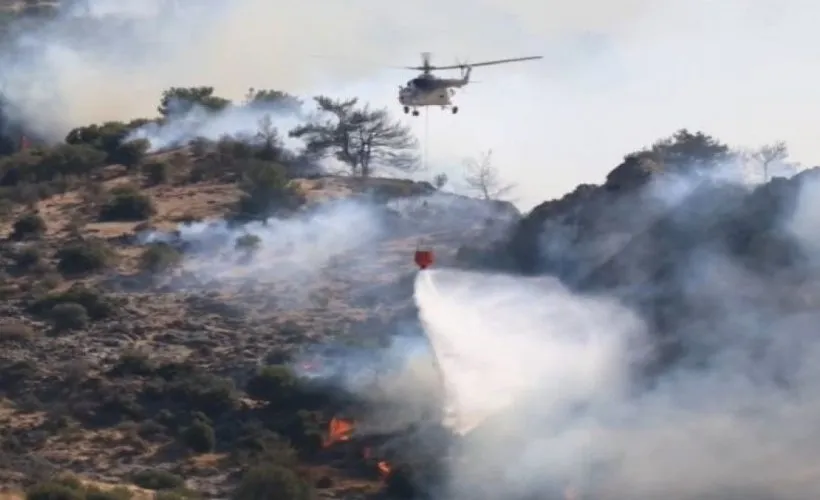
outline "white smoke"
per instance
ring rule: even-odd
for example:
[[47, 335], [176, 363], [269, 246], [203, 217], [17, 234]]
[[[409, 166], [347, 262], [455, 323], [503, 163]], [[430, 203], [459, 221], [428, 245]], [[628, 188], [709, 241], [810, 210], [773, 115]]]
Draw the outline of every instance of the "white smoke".
[[[163, 241], [179, 241], [187, 244], [186, 255], [181, 269], [189, 277], [200, 283], [212, 283], [227, 286], [257, 283], [266, 285], [265, 294], [277, 298], [281, 306], [289, 303], [304, 307], [311, 292], [326, 287], [331, 280], [349, 278], [373, 255], [375, 243], [388, 232], [375, 206], [363, 202], [343, 200], [325, 205], [289, 218], [272, 218], [235, 227], [224, 221], [199, 222], [180, 226], [176, 235], [153, 232], [146, 233], [141, 238], [143, 243]], [[258, 237], [258, 245], [251, 254], [237, 246], [237, 240], [248, 235]]]
[[162, 123], [151, 122], [133, 131], [124, 141], [146, 139], [150, 145], [150, 152], [184, 145], [195, 139], [202, 138], [210, 140], [217, 140], [226, 136], [255, 141], [261, 140], [258, 134], [271, 132], [268, 128], [274, 129], [277, 137], [286, 148], [295, 149], [300, 146], [300, 142], [288, 137], [286, 132], [302, 122], [302, 117], [297, 114], [279, 109], [272, 105], [232, 105], [223, 110], [211, 111], [198, 106], [179, 116], [174, 116]]
[[[820, 436], [815, 423], [820, 413], [820, 387], [817, 383], [820, 345], [814, 334], [819, 316], [810, 305], [798, 306], [798, 300], [816, 300], [818, 289], [809, 281], [799, 289], [785, 276], [752, 274], [739, 262], [711, 247], [690, 254], [680, 285], [689, 296], [713, 307], [713, 316], [687, 318], [684, 342], [702, 361], [694, 366], [683, 365], [647, 385], [632, 376], [654, 347], [641, 320], [613, 298], [592, 297], [572, 293], [550, 279], [528, 279], [448, 271], [424, 272], [417, 281], [416, 298], [428, 336], [435, 350], [453, 411], [469, 431], [451, 459], [450, 499], [515, 497], [558, 498], [568, 484], [584, 498], [599, 500], [737, 498], [784, 500], [810, 500], [820, 491], [820, 453], [814, 443]], [[806, 256], [816, 258], [810, 209], [818, 181], [808, 179], [801, 190], [795, 214], [783, 223], [804, 242], [801, 247]]]
[[[575, 297], [554, 278], [529, 280], [451, 271], [430, 271], [419, 273], [415, 297], [447, 389], [454, 430], [463, 434], [537, 390], [546, 410], [555, 411], [582, 400], [616, 398], [628, 384], [627, 368], [630, 348], [640, 339], [641, 326], [637, 317], [608, 300]], [[596, 321], [604, 317], [609, 319], [611, 328], [603, 330]], [[511, 316], [498, 311], [526, 310], [526, 314]]]

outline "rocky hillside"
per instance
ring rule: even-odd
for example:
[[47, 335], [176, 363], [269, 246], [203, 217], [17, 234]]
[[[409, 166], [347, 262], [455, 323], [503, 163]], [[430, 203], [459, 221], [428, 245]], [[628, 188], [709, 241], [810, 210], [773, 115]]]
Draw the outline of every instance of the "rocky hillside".
[[[520, 216], [512, 206], [441, 193], [428, 184], [393, 179], [341, 177], [277, 178], [269, 185], [253, 163], [211, 163], [213, 148], [195, 153], [187, 149], [145, 157], [139, 170], [115, 164], [92, 169], [89, 177], [29, 183], [18, 182], [42, 155], [84, 155], [97, 162], [94, 151], [72, 147], [61, 150], [29, 151], [7, 158], [2, 171], [4, 210], [0, 223], [2, 278], [0, 388], [3, 398], [3, 484], [22, 488], [44, 478], [69, 472], [92, 484], [127, 485], [143, 496], [156, 489], [178, 497], [228, 494], [245, 471], [271, 464], [330, 497], [344, 497], [347, 490], [379, 492], [384, 488], [375, 457], [349, 456], [323, 450], [331, 419], [346, 403], [335, 401], [338, 390], [295, 387], [294, 361], [334, 350], [369, 352], [363, 359], [377, 360], [379, 349], [415, 320], [412, 302], [413, 254], [419, 245], [435, 249], [440, 265], [455, 265], [459, 246], [503, 238]], [[246, 216], [257, 200], [283, 199], [278, 216], [258, 223]]]
[[700, 342], [698, 331], [704, 328], [716, 331], [736, 329], [727, 316], [732, 311], [742, 316], [755, 309], [779, 316], [813, 310], [820, 302], [815, 249], [807, 244], [806, 202], [820, 179], [820, 168], [808, 169], [791, 178], [775, 178], [761, 185], [746, 184], [737, 173], [727, 147], [720, 148], [708, 137], [680, 132], [677, 137], [630, 156], [610, 173], [603, 185], [583, 185], [560, 199], [543, 202], [523, 218], [506, 246], [494, 250], [509, 269], [527, 274], [555, 275], [578, 290], [616, 295], [649, 319], [659, 340], [659, 360], [664, 367], [671, 360], [688, 359]]

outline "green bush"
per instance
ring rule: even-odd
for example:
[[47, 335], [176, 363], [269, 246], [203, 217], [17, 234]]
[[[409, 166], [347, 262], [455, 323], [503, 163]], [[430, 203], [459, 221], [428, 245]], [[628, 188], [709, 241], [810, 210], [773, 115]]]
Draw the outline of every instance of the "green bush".
[[196, 420], [182, 432], [182, 440], [190, 449], [198, 453], [205, 453], [213, 451], [216, 442], [214, 429], [208, 423], [198, 420]]
[[261, 240], [258, 236], [251, 234], [245, 234], [236, 239], [235, 248], [240, 251], [254, 252], [260, 248], [261, 244]]
[[281, 365], [273, 365], [264, 367], [253, 377], [248, 382], [246, 388], [247, 394], [252, 398], [269, 402], [276, 407], [286, 406], [292, 403], [297, 390], [297, 380], [294, 374], [287, 366]]
[[39, 266], [42, 262], [42, 257], [39, 248], [35, 246], [27, 246], [14, 255], [15, 267], [21, 271], [29, 271]]
[[47, 226], [44, 219], [38, 214], [32, 212], [22, 216], [14, 222], [12, 231], [11, 238], [15, 240], [32, 239], [40, 238], [47, 232]]
[[82, 305], [75, 303], [67, 302], [55, 305], [52, 309], [50, 314], [52, 323], [55, 329], [59, 331], [78, 330], [84, 328], [88, 325], [89, 319], [87, 310]]
[[160, 273], [174, 268], [180, 264], [182, 260], [182, 254], [175, 248], [165, 243], [152, 243], [145, 249], [140, 258], [140, 267], [145, 271], [153, 273]]
[[108, 490], [104, 490], [97, 488], [92, 488], [90, 487], [86, 489], [85, 500], [129, 500], [133, 498], [133, 492], [125, 487], [118, 487]]
[[310, 500], [316, 496], [312, 485], [296, 474], [293, 470], [274, 465], [261, 465], [249, 469], [244, 475], [240, 483], [232, 496], [233, 500]]
[[33, 176], [28, 176], [32, 182], [50, 181], [60, 177], [80, 177], [85, 176], [104, 166], [106, 154], [88, 145], [80, 145], [62, 144], [49, 149], [45, 152], [40, 161], [34, 168]]
[[249, 160], [244, 162], [243, 172], [240, 187], [244, 193], [239, 201], [236, 212], [235, 219], [240, 222], [264, 218], [277, 211], [297, 208], [304, 200], [288, 179], [285, 167], [279, 164], [257, 160]]
[[55, 306], [65, 303], [74, 303], [82, 305], [86, 310], [90, 319], [97, 320], [109, 317], [113, 314], [115, 309], [113, 302], [100, 292], [86, 287], [81, 284], [76, 284], [64, 292], [52, 293], [31, 303], [28, 308], [30, 313], [43, 317], [48, 317]]
[[263, 463], [276, 465], [290, 468], [298, 464], [298, 454], [285, 437], [265, 428], [259, 421], [254, 421], [244, 425], [240, 436], [232, 448], [233, 457], [240, 463], [253, 464]]
[[143, 160], [150, 146], [150, 142], [141, 139], [131, 141], [118, 144], [109, 154], [107, 160], [109, 163], [118, 164], [125, 166], [130, 170], [138, 166]]
[[74, 275], [90, 273], [102, 270], [108, 267], [112, 256], [110, 249], [104, 242], [96, 240], [86, 240], [73, 243], [59, 250], [55, 256], [58, 261], [57, 268], [63, 275]]
[[26, 500], [85, 500], [85, 491], [57, 482], [47, 482], [34, 485], [26, 491]]
[[90, 147], [103, 152], [107, 163], [124, 165], [130, 169], [138, 165], [144, 157], [150, 145], [147, 141], [141, 139], [124, 142], [129, 133], [147, 122], [149, 120], [135, 120], [129, 123], [117, 122], [107, 122], [100, 125], [95, 124], [74, 129], [69, 132], [65, 139], [68, 144]]
[[142, 170], [148, 181], [152, 185], [164, 184], [168, 182], [170, 174], [170, 166], [167, 162], [159, 161], [153, 161], [144, 165]]
[[142, 488], [153, 490], [171, 490], [184, 487], [185, 482], [181, 477], [167, 471], [156, 469], [146, 469], [135, 473], [132, 479], [134, 484]]
[[157, 491], [155, 494], [154, 500], [181, 500], [196, 499], [200, 498], [200, 495], [188, 490], [183, 489], [181, 490], [167, 491], [169, 490]]
[[122, 377], [131, 375], [144, 376], [153, 374], [156, 368], [150, 357], [146, 353], [135, 350], [127, 350], [122, 353], [114, 366], [109, 370], [108, 374], [113, 377]]
[[155, 493], [154, 500], [180, 500], [197, 499], [201, 496], [189, 490], [181, 489], [183, 490], [179, 490], [167, 491], [169, 490], [158, 491]]
[[238, 394], [232, 380], [227, 378], [221, 377], [208, 373], [194, 373], [175, 377], [167, 384], [164, 395], [169, 399], [187, 407], [193, 411], [200, 411], [208, 415], [218, 415], [236, 408], [238, 403]]
[[156, 212], [153, 202], [150, 197], [140, 193], [134, 186], [121, 186], [112, 190], [109, 194], [108, 200], [100, 207], [99, 220], [103, 222], [122, 221], [127, 221], [131, 222], [149, 219]]

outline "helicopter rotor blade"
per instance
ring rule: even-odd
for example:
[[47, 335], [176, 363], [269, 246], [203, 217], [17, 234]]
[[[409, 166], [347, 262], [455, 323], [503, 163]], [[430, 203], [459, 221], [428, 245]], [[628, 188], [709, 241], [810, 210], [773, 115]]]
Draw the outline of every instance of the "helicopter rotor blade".
[[511, 58], [495, 60], [467, 64], [466, 66], [473, 67], [485, 66], [502, 64], [532, 60], [536, 60], [543, 59], [543, 56], [529, 56], [527, 57]]
[[[462, 69], [482, 66], [486, 66], [533, 60], [543, 59], [543, 56], [529, 56], [527, 57], [513, 58], [479, 62], [477, 63], [473, 63], [465, 62], [460, 64], [445, 66], [428, 66], [426, 69], [430, 71]], [[407, 67], [407, 69], [424, 70], [424, 67]]]

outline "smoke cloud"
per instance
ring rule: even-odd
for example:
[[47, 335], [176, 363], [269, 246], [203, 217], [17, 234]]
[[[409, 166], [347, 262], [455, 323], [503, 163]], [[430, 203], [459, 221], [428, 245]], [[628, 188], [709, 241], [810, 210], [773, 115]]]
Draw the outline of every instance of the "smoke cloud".
[[[437, 356], [452, 414], [449, 425], [465, 434], [451, 459], [451, 480], [446, 498], [565, 498], [570, 489], [581, 497], [599, 500], [738, 498], [782, 500], [809, 500], [820, 490], [819, 453], [814, 443], [820, 436], [815, 423], [820, 408], [820, 390], [817, 385], [820, 345], [814, 334], [819, 317], [809, 303], [818, 292], [807, 282], [797, 289], [787, 273], [756, 274], [718, 248], [705, 242], [686, 255], [677, 284], [689, 304], [709, 305], [709, 314], [681, 311], [681, 339], [693, 362], [682, 362], [646, 384], [639, 368], [654, 355], [656, 328], [613, 292], [600, 296], [570, 291], [551, 278], [520, 278], [443, 270], [421, 273], [416, 284], [416, 299], [425, 328]], [[819, 185], [817, 179], [805, 179], [794, 213], [780, 222], [801, 242], [801, 251], [810, 258], [818, 257], [810, 210]]]
[[[196, 282], [226, 285], [239, 285], [252, 282], [269, 284], [269, 296], [280, 298], [279, 307], [289, 303], [304, 306], [311, 292], [326, 286], [329, 280], [351, 278], [368, 258], [373, 258], [376, 243], [388, 234], [383, 215], [371, 204], [353, 200], [341, 200], [316, 207], [290, 218], [273, 218], [236, 227], [224, 221], [201, 222], [182, 225], [174, 235], [156, 232], [145, 233], [140, 237], [143, 243], [178, 241], [185, 245], [186, 256], [182, 266], [183, 271]], [[237, 241], [248, 234], [259, 239], [252, 254], [238, 246]], [[350, 227], [357, 227], [356, 233], [350, 231]]]
[[416, 65], [421, 51], [433, 51], [434, 63], [449, 64], [457, 58], [474, 60], [540, 54], [546, 60], [476, 70], [478, 83], [457, 96], [461, 112], [455, 117], [432, 108], [427, 119], [405, 118], [426, 141], [430, 168], [458, 177], [461, 159], [489, 148], [508, 181], [519, 183], [517, 198], [523, 209], [567, 191], [579, 183], [599, 182], [624, 153], [683, 127], [704, 130], [732, 144], [752, 146], [780, 138], [788, 141], [795, 157], [810, 165], [820, 160], [814, 135], [820, 110], [813, 96], [819, 36], [811, 21], [817, 17], [817, 4], [800, 0], [785, 5], [769, 0], [710, 2], [703, 0], [675, 0], [661, 4], [641, 0], [564, 2], [524, 0], [437, 3], [425, 0], [410, 12], [395, 0], [376, 3], [358, 0], [341, 4], [324, 0], [310, 0], [298, 3], [260, 0], [148, 1], [136, 6], [110, 0], [89, 0], [90, 12], [102, 22], [80, 20], [70, 11], [45, 26], [26, 32], [2, 52], [4, 92], [40, 130], [60, 139], [70, 127], [106, 120], [153, 116], [162, 90], [172, 86], [213, 85], [222, 96], [240, 100], [249, 87], [282, 89], [300, 95], [358, 96], [376, 105], [397, 108], [396, 86], [413, 76], [413, 72], [387, 69], [382, 65]]

